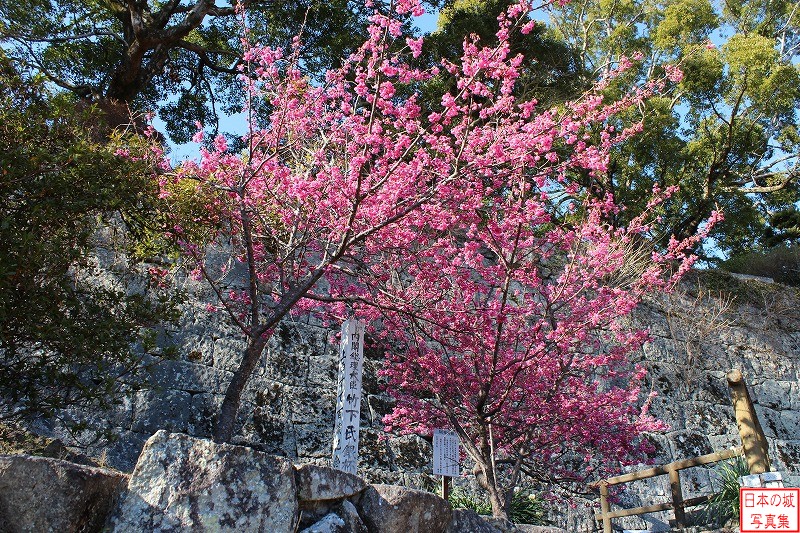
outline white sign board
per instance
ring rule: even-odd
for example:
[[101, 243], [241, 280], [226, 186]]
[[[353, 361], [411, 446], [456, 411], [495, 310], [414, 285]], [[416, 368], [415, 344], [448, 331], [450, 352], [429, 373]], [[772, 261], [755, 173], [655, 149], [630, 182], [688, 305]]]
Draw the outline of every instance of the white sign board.
[[334, 431], [332, 466], [349, 473], [356, 474], [357, 470], [363, 364], [363, 352], [364, 324], [354, 319], [349, 319], [343, 323], [342, 328], [339, 355], [339, 368], [337, 392], [335, 430]]
[[456, 477], [460, 475], [460, 469], [459, 460], [460, 458], [459, 439], [456, 433], [450, 430], [435, 429], [433, 436], [433, 474], [438, 475], [452, 477]]

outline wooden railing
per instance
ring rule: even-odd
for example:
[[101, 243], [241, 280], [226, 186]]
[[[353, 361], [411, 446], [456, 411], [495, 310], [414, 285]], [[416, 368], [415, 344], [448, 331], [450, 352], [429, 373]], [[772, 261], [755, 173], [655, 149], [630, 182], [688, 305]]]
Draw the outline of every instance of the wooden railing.
[[[709, 496], [702, 496], [688, 499], [684, 499], [682, 494], [679, 471], [684, 469], [714, 463], [742, 455], [744, 450], [740, 447], [694, 458], [686, 459], [663, 465], [602, 480], [594, 484], [600, 491], [601, 512], [596, 515], [597, 520], [602, 523], [603, 533], [612, 533], [612, 519], [674, 509], [676, 527], [682, 528], [686, 526], [685, 509], [702, 504], [708, 500]], [[668, 475], [670, 481], [672, 501], [638, 508], [611, 511], [608, 492], [610, 486], [651, 478], [660, 475]]]

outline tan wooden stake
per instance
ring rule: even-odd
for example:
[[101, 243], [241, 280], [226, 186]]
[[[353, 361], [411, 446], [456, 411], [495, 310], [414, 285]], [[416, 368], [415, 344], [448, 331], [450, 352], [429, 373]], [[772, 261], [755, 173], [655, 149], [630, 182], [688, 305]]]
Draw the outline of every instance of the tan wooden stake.
[[674, 511], [676, 526], [681, 529], [686, 527], [686, 520], [684, 506], [679, 470], [673, 468], [669, 470], [669, 477]]
[[771, 470], [768, 454], [768, 445], [750, 397], [741, 370], [735, 369], [727, 373], [727, 379], [731, 392], [736, 421], [742, 443], [745, 456], [750, 474], [760, 474]]
[[607, 516], [610, 512], [610, 506], [608, 498], [608, 484], [601, 482], [600, 485], [600, 501], [602, 517], [603, 529], [603, 533], [612, 533], [612, 528], [611, 519]]

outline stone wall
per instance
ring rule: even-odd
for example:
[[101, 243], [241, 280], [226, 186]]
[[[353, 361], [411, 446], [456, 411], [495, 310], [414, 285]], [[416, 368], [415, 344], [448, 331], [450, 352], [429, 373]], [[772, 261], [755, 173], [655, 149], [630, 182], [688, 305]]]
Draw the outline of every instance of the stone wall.
[[[661, 295], [642, 304], [633, 320], [651, 328], [653, 339], [635, 359], [650, 370], [650, 387], [658, 393], [650, 411], [672, 427], [664, 434], [650, 437], [657, 450], [654, 461], [661, 464], [739, 445], [725, 374], [731, 367], [743, 370], [769, 442], [775, 468], [796, 476], [800, 467], [800, 300], [796, 290], [757, 281], [743, 281], [717, 274], [689, 279], [676, 295]], [[70, 418], [86, 420], [92, 427], [104, 427], [119, 436], [117, 442], [88, 443], [89, 435], [67, 434], [60, 425], [40, 425], [36, 430], [56, 436], [94, 456], [102, 453], [109, 465], [130, 472], [146, 439], [160, 429], [203, 437], [210, 436], [211, 418], [244, 348], [237, 330], [224, 323], [221, 315], [204, 310], [209, 295], [190, 285], [192, 297], [186, 302], [181, 325], [158, 341], [161, 348], [148, 354], [152, 389], [138, 393], [111, 414], [64, 413]], [[271, 341], [266, 355], [244, 395], [242, 429], [234, 441], [301, 463], [328, 464], [332, 440], [337, 346], [330, 329], [312, 321], [282, 323]], [[382, 392], [375, 372], [382, 365], [381, 354], [367, 351], [362, 408], [360, 471], [370, 483], [390, 483], [432, 489], [430, 442], [422, 438], [387, 436], [382, 433], [381, 416], [391, 408], [391, 399]], [[668, 500], [669, 488], [665, 477], [632, 487], [622, 500], [629, 506]], [[684, 496], [690, 497], [708, 491], [713, 484], [714, 471], [698, 469], [682, 472]], [[572, 532], [591, 528], [591, 512], [583, 507], [557, 517]], [[644, 522], [634, 518], [621, 523], [637, 529], [665, 527], [666, 516], [652, 515]], [[174, 359], [162, 357], [171, 344], [178, 354]]]
[[[648, 369], [650, 385], [657, 393], [651, 412], [672, 426], [662, 435], [653, 435], [649, 438], [656, 448], [655, 465], [735, 447], [741, 445], [736, 426], [725, 373], [736, 367], [743, 372], [769, 445], [772, 467], [783, 473], [789, 486], [800, 486], [800, 330], [800, 299], [798, 290], [756, 279], [740, 279], [717, 273], [693, 274], [675, 295], [659, 295], [639, 307], [635, 321], [650, 328], [654, 339], [644, 347], [637, 361]], [[621, 500], [626, 508], [671, 500], [667, 475], [630, 484]], [[719, 480], [714, 467], [689, 469], [681, 472], [683, 494], [685, 498], [709, 494]], [[668, 512], [617, 521], [629, 529], [668, 530]]]

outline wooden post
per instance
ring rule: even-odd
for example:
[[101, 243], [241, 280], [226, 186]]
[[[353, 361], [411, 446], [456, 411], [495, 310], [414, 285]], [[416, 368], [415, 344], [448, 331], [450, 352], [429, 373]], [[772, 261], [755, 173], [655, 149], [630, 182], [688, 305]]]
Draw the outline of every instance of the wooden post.
[[612, 528], [611, 519], [607, 516], [610, 512], [610, 506], [608, 498], [608, 486], [605, 482], [601, 482], [599, 487], [600, 491], [600, 501], [602, 517], [603, 533], [612, 533]]
[[733, 405], [737, 424], [750, 474], [760, 474], [771, 470], [768, 454], [768, 445], [750, 397], [741, 370], [733, 369], [726, 376], [731, 392]]
[[681, 528], [686, 527], [686, 520], [684, 508], [684, 504], [681, 487], [679, 470], [670, 467], [669, 473], [669, 477], [672, 496], [676, 527]]
[[441, 488], [442, 494], [442, 498], [445, 500], [449, 500], [450, 486], [450, 478], [447, 476], [442, 476]]

